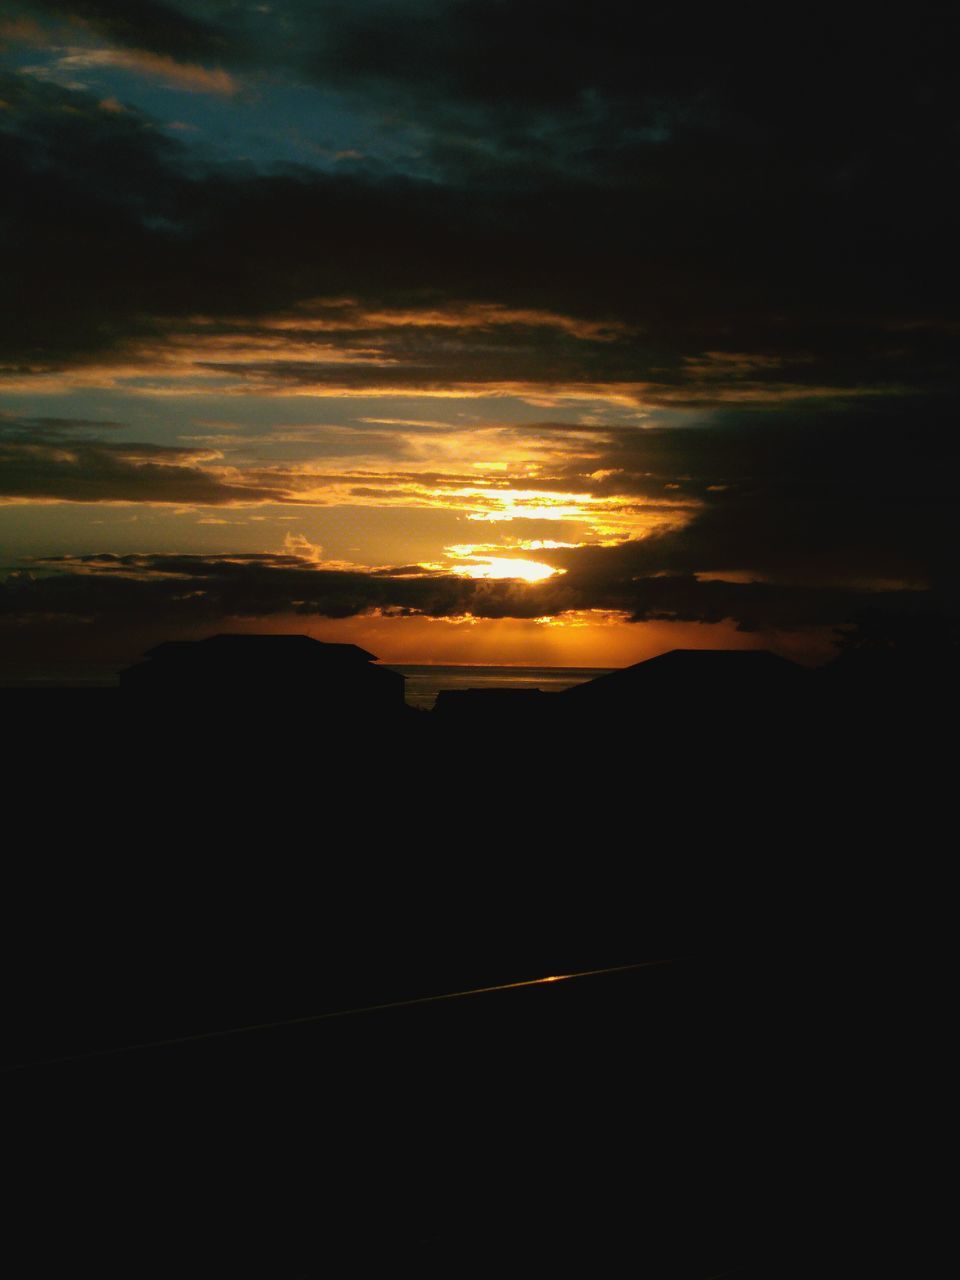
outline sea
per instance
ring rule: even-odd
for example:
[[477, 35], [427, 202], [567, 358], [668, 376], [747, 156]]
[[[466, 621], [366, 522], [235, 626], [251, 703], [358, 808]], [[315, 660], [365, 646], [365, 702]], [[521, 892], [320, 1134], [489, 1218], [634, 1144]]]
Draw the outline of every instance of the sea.
[[[406, 700], [412, 707], [430, 711], [440, 690], [487, 689], [537, 689], [547, 692], [558, 692], [607, 673], [607, 668], [502, 666], [408, 665], [384, 664], [406, 677]], [[71, 664], [62, 663], [26, 667], [6, 666], [0, 669], [0, 688], [64, 689], [71, 688], [109, 688], [119, 686], [119, 669], [129, 663], [78, 662]]]
[[406, 677], [406, 702], [417, 709], [432, 709], [438, 693], [443, 690], [486, 689], [538, 689], [544, 692], [559, 692], [607, 673], [608, 668], [479, 666], [398, 665], [391, 667]]

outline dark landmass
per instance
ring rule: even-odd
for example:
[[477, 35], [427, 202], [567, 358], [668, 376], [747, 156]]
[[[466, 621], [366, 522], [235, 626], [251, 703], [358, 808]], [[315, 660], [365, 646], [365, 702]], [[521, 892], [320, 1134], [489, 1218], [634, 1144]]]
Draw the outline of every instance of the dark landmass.
[[[896, 1028], [906, 1006], [922, 1021], [933, 995], [909, 986], [910, 965], [940, 945], [931, 894], [918, 892], [915, 868], [935, 856], [952, 766], [936, 730], [955, 713], [948, 663], [934, 653], [924, 664], [867, 648], [830, 672], [797, 670], [765, 657], [671, 655], [562, 694], [519, 699], [517, 715], [337, 714], [285, 687], [233, 687], [187, 695], [80, 691], [4, 698], [8, 745], [4, 1080], [14, 1189], [7, 1207], [26, 1276], [48, 1276], [90, 1258], [101, 1275], [310, 1277], [409, 1268], [426, 1275], [571, 1271], [669, 1278], [781, 1273], [807, 1257], [816, 1275], [819, 1244], [796, 1225], [807, 1200], [842, 1200], [832, 1148], [839, 1128], [870, 1144], [857, 1113], [882, 1087], [871, 1039], [878, 1024]], [[440, 993], [644, 961], [670, 963], [577, 980], [201, 1039], [188, 1037]], [[872, 1247], [896, 1247], [875, 1230]]]

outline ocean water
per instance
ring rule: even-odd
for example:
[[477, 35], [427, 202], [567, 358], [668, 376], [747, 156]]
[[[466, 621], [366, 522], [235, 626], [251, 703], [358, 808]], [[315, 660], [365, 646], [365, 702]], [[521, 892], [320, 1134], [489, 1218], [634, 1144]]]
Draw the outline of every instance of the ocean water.
[[609, 668], [585, 668], [484, 666], [394, 665], [390, 668], [406, 676], [406, 702], [417, 709], [432, 709], [438, 693], [442, 690], [460, 690], [473, 688], [496, 689], [537, 689], [547, 692], [558, 692], [607, 673]]
[[[383, 664], [406, 676], [406, 701], [415, 708], [432, 710], [438, 691], [474, 688], [523, 689], [539, 689], [545, 692], [558, 692], [606, 673], [608, 668], [570, 668], [548, 667], [405, 665]], [[56, 689], [61, 688], [117, 688], [119, 669], [128, 663], [78, 662], [32, 666], [0, 666], [0, 688]]]

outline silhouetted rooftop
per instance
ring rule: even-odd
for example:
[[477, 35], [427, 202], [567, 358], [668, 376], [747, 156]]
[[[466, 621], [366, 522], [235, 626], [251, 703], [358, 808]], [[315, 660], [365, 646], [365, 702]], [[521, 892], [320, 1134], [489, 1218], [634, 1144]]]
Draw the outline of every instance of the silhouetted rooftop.
[[287, 699], [304, 695], [322, 698], [326, 713], [343, 717], [355, 713], [367, 716], [404, 709], [404, 676], [388, 667], [378, 665], [374, 655], [353, 644], [321, 642], [303, 634], [219, 634], [199, 641], [169, 641], [152, 648], [140, 663], [119, 673], [121, 687], [132, 690], [161, 691], [172, 696], [212, 694], [219, 696], [255, 693], [261, 699], [282, 694]]
[[353, 644], [323, 642], [305, 635], [232, 633], [224, 633], [196, 641], [166, 641], [144, 653], [146, 658], [168, 661], [225, 660], [262, 660], [301, 661], [330, 660], [336, 662], [370, 662], [378, 660], [374, 655]]
[[600, 696], [618, 697], [635, 688], [653, 692], [658, 689], [709, 688], [718, 693], [729, 687], [777, 686], [794, 683], [808, 674], [805, 668], [768, 650], [732, 650], [676, 649], [568, 689], [564, 696], [585, 699]]

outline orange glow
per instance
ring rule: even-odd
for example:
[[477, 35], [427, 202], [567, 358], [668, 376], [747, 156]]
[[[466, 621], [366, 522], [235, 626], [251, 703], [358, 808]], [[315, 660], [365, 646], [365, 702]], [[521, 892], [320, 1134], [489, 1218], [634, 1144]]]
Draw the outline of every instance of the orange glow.
[[[306, 633], [325, 641], [355, 643], [373, 653], [385, 664], [515, 665], [537, 667], [623, 667], [674, 648], [744, 648], [744, 635], [730, 622], [711, 624], [663, 622], [629, 623], [626, 615], [609, 611], [591, 610], [562, 614], [548, 620], [470, 617], [435, 619], [420, 616], [390, 617], [372, 613], [344, 619], [317, 619], [314, 624], [297, 615], [251, 620], [246, 627], [257, 632]], [[757, 647], [762, 647], [762, 638], [756, 637]]]

